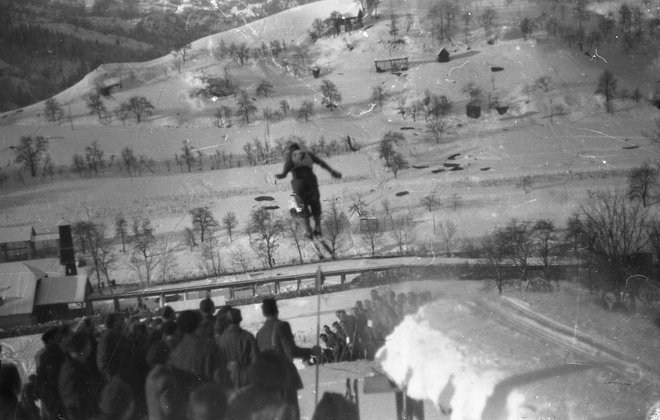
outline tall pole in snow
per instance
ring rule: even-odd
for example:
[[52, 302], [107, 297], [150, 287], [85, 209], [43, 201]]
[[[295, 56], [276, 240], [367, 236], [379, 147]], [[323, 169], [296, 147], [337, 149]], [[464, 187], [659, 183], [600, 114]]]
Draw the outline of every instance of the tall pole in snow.
[[[318, 349], [320, 345], [320, 313], [321, 291], [324, 277], [319, 264], [317, 269], [316, 276], [316, 284], [317, 304], [317, 308], [316, 341], [316, 348]], [[322, 357], [316, 362], [315, 377], [315, 408], [318, 404], [319, 396], [319, 372]]]

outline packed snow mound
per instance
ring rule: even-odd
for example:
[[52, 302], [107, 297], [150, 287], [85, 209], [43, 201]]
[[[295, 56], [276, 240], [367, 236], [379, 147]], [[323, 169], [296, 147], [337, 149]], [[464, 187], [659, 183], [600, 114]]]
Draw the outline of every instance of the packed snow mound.
[[[503, 372], [485, 367], [483, 362], [469, 356], [466, 348], [431, 325], [432, 320], [442, 319], [433, 315], [435, 303], [421, 308], [416, 315], [406, 317], [387, 339], [384, 347], [379, 350], [376, 357], [385, 373], [402, 389], [406, 389], [408, 396], [415, 399], [427, 399], [439, 405], [450, 396], [451, 420], [511, 419], [518, 418], [523, 409], [524, 397], [520, 393], [512, 392], [503, 406], [505, 413], [483, 413], [487, 403], [493, 394], [495, 387], [505, 376]], [[459, 312], [468, 310], [459, 304]]]

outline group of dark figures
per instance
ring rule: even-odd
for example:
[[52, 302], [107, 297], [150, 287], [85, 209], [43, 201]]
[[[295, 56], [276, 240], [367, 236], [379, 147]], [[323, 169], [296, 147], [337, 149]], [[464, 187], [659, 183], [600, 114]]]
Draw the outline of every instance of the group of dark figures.
[[[106, 316], [103, 328], [96, 328], [87, 317], [76, 327], [62, 326], [53, 328], [42, 335], [44, 346], [35, 356], [36, 370], [23, 384], [16, 365], [3, 360], [0, 366], [0, 419], [13, 420], [194, 420], [249, 419], [298, 420], [300, 416], [297, 392], [304, 386], [292, 359], [299, 358], [310, 364], [372, 357], [384, 338], [405, 315], [414, 312], [425, 299], [425, 295], [387, 293], [382, 296], [374, 289], [370, 301], [358, 302], [349, 315], [344, 311], [338, 311], [340, 319], [322, 335], [325, 348], [305, 348], [296, 346], [289, 323], [279, 319], [277, 303], [273, 298], [264, 299], [261, 306], [265, 321], [256, 336], [240, 327], [242, 317], [239, 308], [223, 306], [216, 310], [210, 297], [201, 301], [199, 311], [182, 311], [177, 316], [170, 307], [165, 307], [161, 317], [142, 320], [114, 312]], [[323, 396], [312, 419], [350, 418], [342, 414], [340, 395]]]
[[325, 325], [320, 336], [322, 352], [322, 363], [327, 363], [358, 360], [362, 359], [373, 360], [376, 352], [384, 343], [385, 339], [402, 320], [405, 315], [414, 314], [422, 303], [426, 302], [431, 297], [426, 293], [418, 295], [413, 292], [396, 294], [392, 290], [381, 295], [374, 288], [371, 292], [371, 298], [363, 301], [357, 301], [355, 306], [350, 309], [350, 314], [345, 310], [336, 311], [337, 321], [332, 322], [332, 327]]

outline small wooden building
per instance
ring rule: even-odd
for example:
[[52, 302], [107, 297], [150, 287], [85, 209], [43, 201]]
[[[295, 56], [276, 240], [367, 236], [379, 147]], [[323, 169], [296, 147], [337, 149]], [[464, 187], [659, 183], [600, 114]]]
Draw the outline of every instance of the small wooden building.
[[437, 55], [437, 61], [440, 62], [449, 62], [450, 60], [450, 55], [448, 51], [444, 48], [443, 47]]
[[374, 59], [376, 70], [378, 72], [384, 72], [389, 71], [394, 73], [399, 71], [408, 70], [409, 66], [408, 57], [396, 57], [398, 58]]

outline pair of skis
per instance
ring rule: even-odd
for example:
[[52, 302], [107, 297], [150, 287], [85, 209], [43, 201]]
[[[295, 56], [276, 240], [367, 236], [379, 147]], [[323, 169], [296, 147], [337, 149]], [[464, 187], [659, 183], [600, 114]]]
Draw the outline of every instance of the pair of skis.
[[326, 242], [325, 238], [319, 235], [313, 235], [312, 239], [311, 241], [318, 256], [320, 260], [324, 260], [329, 257], [333, 260], [337, 259], [336, 258], [331, 246]]

